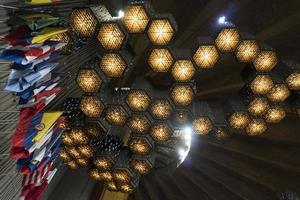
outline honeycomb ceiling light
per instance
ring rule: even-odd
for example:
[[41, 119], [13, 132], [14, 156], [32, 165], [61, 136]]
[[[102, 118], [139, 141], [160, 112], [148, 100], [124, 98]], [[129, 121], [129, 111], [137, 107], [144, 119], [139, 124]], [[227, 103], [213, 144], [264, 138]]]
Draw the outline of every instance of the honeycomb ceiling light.
[[63, 132], [61, 137], [63, 144], [67, 146], [71, 146], [75, 144], [74, 140], [70, 137], [68, 132]]
[[94, 168], [95, 169], [91, 169], [89, 172], [90, 177], [95, 180], [101, 180], [101, 176], [100, 175], [99, 170]]
[[246, 128], [247, 135], [248, 134], [253, 136], [257, 135], [260, 135], [266, 131], [267, 130], [267, 126], [265, 122], [263, 121], [265, 120], [257, 119], [253, 119], [253, 121], [252, 119]]
[[149, 153], [152, 147], [151, 146], [148, 141], [144, 138], [132, 138], [129, 143], [130, 150], [135, 154], [140, 155], [145, 155]]
[[90, 146], [86, 145], [82, 145], [77, 147], [79, 154], [80, 152], [81, 157], [88, 158], [94, 157], [93, 156], [94, 152], [92, 148]]
[[274, 106], [270, 108], [269, 108], [266, 113], [264, 117], [265, 117], [266, 122], [271, 123], [277, 123], [281, 121], [281, 120], [285, 118], [286, 114], [285, 110], [282, 107], [278, 106]]
[[173, 65], [174, 59], [172, 54], [168, 48], [154, 48], [156, 49], [152, 49], [152, 50], [149, 57], [148, 62], [151, 68], [154, 72], [167, 72], [171, 67]]
[[98, 168], [96, 169], [103, 170], [108, 170], [112, 168], [113, 166], [113, 162], [109, 157], [108, 155], [98, 155], [95, 159], [94, 157], [93, 164]]
[[251, 83], [250, 87], [253, 93], [256, 94], [264, 95], [268, 93], [273, 87], [273, 81], [271, 77], [272, 76], [266, 75], [257, 75]]
[[106, 111], [106, 115], [105, 117], [108, 122], [113, 125], [119, 126], [123, 126], [126, 122], [127, 118], [127, 114], [123, 107], [120, 105], [111, 105], [113, 106], [109, 106]]
[[233, 113], [230, 117], [229, 120], [228, 120], [231, 127], [235, 129], [243, 129], [249, 124], [250, 120], [249, 115], [245, 112], [237, 112]]
[[130, 163], [131, 169], [137, 173], [144, 175], [149, 173], [152, 167], [150, 163], [145, 159], [141, 159], [135, 158], [136, 159], [132, 159]]
[[286, 82], [289, 88], [293, 90], [300, 90], [300, 72], [295, 72], [293, 73], [287, 77]]
[[77, 149], [76, 147], [69, 147], [66, 149], [69, 154], [70, 155], [75, 159], [77, 159], [81, 157], [80, 153]]
[[156, 124], [155, 124], [151, 127], [149, 132], [151, 137], [152, 137], [154, 141], [159, 142], [164, 142], [168, 140], [170, 138], [171, 134], [171, 130], [167, 124], [163, 123], [158, 123]]
[[150, 106], [150, 112], [153, 117], [157, 119], [167, 119], [171, 116], [172, 110], [171, 106], [168, 100], [159, 99], [152, 101], [152, 102]]
[[110, 78], [117, 78], [121, 77], [124, 73], [127, 66], [126, 62], [125, 61], [120, 54], [116, 53], [105, 53], [101, 59], [100, 64], [100, 68], [105, 75]]
[[171, 73], [175, 81], [182, 82], [186, 82], [191, 80], [194, 76], [196, 71], [194, 67], [192, 62], [189, 60], [177, 60], [172, 68]]
[[202, 118], [198, 118], [194, 120], [192, 124], [194, 132], [200, 135], [205, 135], [209, 134], [209, 133], [213, 128], [213, 127], [212, 123], [210, 119], [205, 117], [200, 117]]
[[275, 52], [273, 51], [261, 51], [254, 60], [253, 63], [255, 67], [256, 70], [262, 72], [266, 72], [270, 71], [274, 68], [277, 63], [277, 57]]
[[67, 161], [66, 165], [69, 169], [74, 170], [78, 169], [79, 167], [77, 163], [75, 163], [77, 162], [73, 160], [68, 162]]
[[88, 117], [95, 118], [100, 116], [104, 108], [104, 106], [102, 102], [101, 102], [97, 96], [83, 96], [80, 103], [80, 108], [83, 113]]
[[126, 100], [127, 104], [133, 112], [134, 111], [146, 111], [149, 106], [151, 102], [151, 101], [149, 97], [145, 91], [141, 90], [131, 90], [127, 96]]
[[72, 29], [76, 34], [78, 37], [89, 38], [93, 36], [95, 32], [97, 24], [97, 21], [94, 16], [92, 12], [89, 8], [81, 8], [77, 9], [74, 9], [71, 14], [70, 18], [69, 23]]
[[285, 84], [276, 84], [269, 92], [267, 95], [268, 99], [273, 102], [282, 102], [284, 101], [289, 97], [290, 93], [289, 89], [288, 88]]
[[166, 19], [155, 19], [151, 21], [148, 31], [148, 36], [151, 42], [155, 45], [167, 45], [172, 39], [175, 33], [175, 31], [169, 19], [165, 18]]
[[210, 68], [214, 67], [217, 62], [219, 58], [219, 55], [217, 50], [215, 46], [213, 45], [200, 45], [197, 50], [193, 56], [193, 59], [197, 66], [201, 68]]
[[66, 162], [71, 160], [72, 158], [69, 154], [65, 148], [64, 148], [60, 151], [59, 155], [61, 159], [62, 158], [65, 162], [66, 160]]
[[123, 21], [126, 28], [130, 33], [140, 33], [144, 32], [150, 20], [150, 18], [147, 13], [145, 9], [142, 5], [131, 5], [125, 10], [124, 15]]
[[128, 125], [131, 130], [136, 133], [146, 133], [150, 127], [150, 123], [146, 116], [142, 115], [133, 115], [128, 121]]
[[115, 181], [119, 183], [129, 183], [131, 181], [132, 177], [130, 173], [129, 174], [128, 170], [124, 169], [115, 169], [113, 172], [113, 176]]
[[179, 106], [186, 106], [192, 103], [194, 95], [193, 90], [190, 85], [176, 85], [171, 91], [170, 96], [172, 100], [174, 103], [175, 104]]
[[80, 144], [87, 144], [89, 140], [88, 136], [85, 133], [82, 128], [71, 128], [70, 132], [69, 133], [69, 137], [75, 142], [73, 143]]
[[113, 179], [113, 174], [109, 171], [99, 171], [100, 180], [102, 180], [108, 182], [112, 181]]
[[239, 45], [237, 48], [236, 52], [236, 56], [238, 60], [238, 61], [243, 62], [252, 62], [258, 54], [260, 50], [259, 47], [258, 43], [254, 40], [243, 40]]
[[115, 183], [111, 181], [112, 182], [106, 182], [105, 185], [106, 188], [111, 191], [117, 191], [118, 189]]
[[234, 52], [237, 47], [240, 41], [240, 36], [238, 30], [235, 28], [225, 28], [221, 30], [216, 39], [215, 42], [216, 45], [220, 52]]
[[76, 161], [78, 165], [83, 167], [88, 166], [89, 162], [89, 160], [85, 158], [79, 158], [81, 159], [77, 159]]
[[78, 85], [84, 92], [91, 93], [96, 93], [100, 89], [102, 82], [102, 81], [98, 75], [97, 74], [95, 70], [91, 69], [80, 69], [76, 78], [76, 81]]
[[254, 116], [260, 116], [264, 114], [269, 107], [269, 105], [268, 101], [264, 98], [256, 98], [254, 99], [249, 103], [248, 108], [249, 113], [253, 115]]
[[102, 23], [98, 34], [98, 39], [103, 48], [107, 50], [116, 50], [121, 48], [125, 40], [125, 35], [121, 29], [118, 23], [114, 22], [110, 22], [108, 23]]
[[120, 191], [124, 193], [130, 193], [134, 192], [135, 188], [136, 187], [134, 187], [129, 183], [122, 183], [120, 186]]

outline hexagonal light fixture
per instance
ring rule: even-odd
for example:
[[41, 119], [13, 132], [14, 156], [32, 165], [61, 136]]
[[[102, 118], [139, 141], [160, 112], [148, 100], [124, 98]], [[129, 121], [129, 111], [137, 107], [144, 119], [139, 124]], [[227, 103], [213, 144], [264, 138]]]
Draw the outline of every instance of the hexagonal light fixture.
[[126, 100], [126, 102], [129, 107], [132, 111], [142, 112], [147, 110], [151, 102], [151, 100], [146, 91], [142, 90], [131, 90], [128, 94]]
[[252, 62], [256, 57], [259, 54], [260, 50], [259, 46], [256, 40], [243, 40], [239, 45], [236, 50], [236, 56], [239, 62]]
[[153, 147], [152, 142], [146, 137], [132, 137], [129, 142], [128, 145], [132, 153], [138, 155], [146, 155], [150, 152]]
[[171, 98], [175, 105], [182, 106], [187, 106], [192, 103], [194, 95], [194, 92], [192, 88], [189, 84], [178, 84], [173, 87], [170, 94], [170, 98]]
[[159, 18], [152, 20], [148, 29], [148, 36], [153, 45], [168, 45], [174, 36], [176, 30], [175, 29], [175, 25], [173, 21], [170, 17], [159, 17]]
[[236, 49], [240, 42], [240, 36], [239, 31], [235, 28], [225, 28], [221, 30], [215, 40], [216, 47], [217, 47], [219, 51], [229, 53], [227, 52], [232, 52]]
[[174, 59], [173, 55], [169, 48], [154, 48], [156, 49], [152, 49], [150, 54], [149, 56], [148, 63], [151, 69], [155, 72], [167, 72], [171, 67], [173, 65]]
[[289, 97], [290, 93], [290, 92], [287, 86], [285, 85], [287, 84], [275, 84], [273, 88], [268, 92], [267, 97], [270, 101], [275, 102], [282, 102], [284, 101]]
[[196, 72], [196, 71], [193, 64], [190, 60], [176, 60], [171, 70], [171, 73], [175, 81], [182, 82], [186, 82], [191, 80], [194, 76]]
[[153, 140], [157, 142], [163, 142], [167, 141], [170, 137], [172, 133], [172, 131], [168, 124], [167, 123], [163, 123], [159, 122], [160, 123], [153, 124], [150, 129], [149, 133]]
[[133, 33], [140, 33], [144, 32], [150, 20], [150, 17], [146, 10], [146, 9], [143, 4], [139, 4], [135, 5], [131, 5], [125, 10], [124, 15], [123, 22], [128, 32]]
[[269, 75], [257, 75], [253, 80], [250, 85], [250, 87], [253, 93], [256, 94], [264, 95], [268, 93], [273, 87], [273, 81], [271, 76]]
[[96, 93], [100, 89], [102, 82], [101, 78], [98, 76], [97, 72], [93, 69], [79, 69], [79, 71], [76, 78], [76, 81], [78, 85], [84, 92], [91, 93]]
[[236, 112], [234, 113], [230, 116], [228, 120], [229, 122], [229, 124], [232, 128], [237, 129], [243, 129], [249, 124], [250, 120], [250, 119], [249, 115], [245, 112]]
[[107, 107], [105, 119], [112, 125], [119, 126], [123, 126], [126, 122], [128, 116], [124, 108], [120, 105], [112, 105]]
[[267, 110], [269, 108], [269, 104], [267, 99], [263, 98], [260, 98], [258, 97], [254, 99], [248, 104], [248, 111], [251, 115], [256, 116], [260, 116], [264, 114]]
[[84, 97], [83, 95], [80, 104], [80, 108], [83, 113], [88, 117], [95, 118], [100, 116], [104, 108], [104, 106], [101, 100], [96, 96], [89, 96], [85, 95]]
[[254, 136], [256, 135], [260, 135], [266, 131], [267, 130], [267, 126], [265, 122], [263, 121], [265, 120], [257, 119], [252, 119], [249, 123], [247, 127], [246, 126], [246, 130], [247, 134]]
[[125, 42], [125, 34], [122, 29], [120, 25], [116, 22], [105, 22], [100, 25], [99, 34], [98, 32], [98, 37], [97, 37], [102, 47], [107, 50], [116, 50], [121, 48]]
[[197, 49], [194, 55], [193, 54], [193, 59], [197, 66], [201, 68], [210, 68], [214, 67], [217, 62], [219, 58], [219, 54], [215, 46], [213, 45], [200, 45]]
[[171, 116], [172, 112], [172, 108], [168, 100], [166, 99], [155, 99], [157, 100], [153, 100], [150, 106], [150, 113], [154, 118], [159, 119], [167, 119]]
[[208, 117], [199, 117], [195, 119], [192, 124], [193, 125], [193, 129], [195, 132], [196, 133], [200, 135], [205, 135], [209, 134], [212, 129], [213, 129], [213, 125], [211, 121]]
[[145, 115], [134, 115], [130, 117], [127, 124], [131, 130], [135, 133], [144, 134], [147, 132], [151, 125], [149, 120], [148, 119]]
[[270, 71], [274, 68], [278, 61], [277, 58], [276, 53], [273, 51], [261, 51], [254, 60], [253, 63], [256, 70], [260, 72], [266, 72]]
[[110, 78], [117, 78], [121, 77], [124, 73], [127, 66], [127, 64], [123, 58], [122, 58], [121, 54], [117, 53], [105, 53], [102, 57], [99, 66], [100, 68], [105, 75]]

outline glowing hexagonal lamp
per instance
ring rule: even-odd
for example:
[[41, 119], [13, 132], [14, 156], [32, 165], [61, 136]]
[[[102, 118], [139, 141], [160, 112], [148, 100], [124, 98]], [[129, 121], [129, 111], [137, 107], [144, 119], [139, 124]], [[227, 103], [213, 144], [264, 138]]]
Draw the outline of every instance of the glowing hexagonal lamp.
[[171, 67], [173, 65], [174, 59], [173, 55], [169, 48], [154, 48], [156, 49], [152, 49], [150, 54], [149, 57], [148, 62], [151, 69], [155, 72], [167, 72]]
[[112, 78], [118, 78], [122, 76], [127, 66], [127, 64], [121, 54], [117, 53], [105, 53], [101, 59], [99, 66], [100, 68], [107, 77]]
[[151, 102], [151, 100], [147, 93], [143, 90], [131, 90], [127, 96], [126, 101], [127, 104], [132, 111], [146, 111], [149, 106]]
[[115, 50], [120, 49], [123, 45], [125, 41], [125, 34], [120, 25], [116, 22], [105, 22], [100, 25], [100, 27], [98, 35], [98, 39], [103, 48], [107, 50]]
[[102, 82], [101, 78], [98, 76], [97, 72], [93, 69], [80, 69], [77, 75], [76, 80], [76, 81], [78, 85], [84, 92], [91, 93], [96, 93], [100, 89]]

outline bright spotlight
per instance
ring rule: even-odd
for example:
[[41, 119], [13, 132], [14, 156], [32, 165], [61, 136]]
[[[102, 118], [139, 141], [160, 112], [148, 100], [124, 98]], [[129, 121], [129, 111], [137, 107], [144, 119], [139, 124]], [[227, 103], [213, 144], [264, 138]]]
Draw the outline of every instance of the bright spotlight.
[[124, 11], [120, 10], [118, 13], [118, 18], [123, 18], [124, 16]]
[[186, 151], [184, 149], [180, 149], [179, 148], [178, 153], [180, 157], [185, 157], [186, 155]]
[[221, 16], [220, 18], [219, 16], [218, 23], [221, 24], [226, 24], [226, 17], [225, 16]]
[[188, 135], [192, 134], [192, 128], [190, 127], [186, 127], [184, 128], [184, 132], [187, 136]]

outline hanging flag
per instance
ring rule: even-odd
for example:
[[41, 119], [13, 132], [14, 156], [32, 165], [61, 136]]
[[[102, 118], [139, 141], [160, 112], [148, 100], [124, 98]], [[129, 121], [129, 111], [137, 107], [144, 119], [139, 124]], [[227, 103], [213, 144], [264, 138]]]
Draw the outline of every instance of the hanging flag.
[[67, 32], [68, 29], [63, 27], [47, 27], [43, 29], [42, 30], [39, 35], [37, 35], [32, 38], [31, 43], [43, 43], [45, 41], [58, 34]]
[[24, 26], [18, 26], [13, 29], [12, 30], [12, 31], [7, 34], [3, 36], [0, 36], [0, 40], [1, 40], [5, 41], [11, 45], [15, 46], [18, 45], [24, 45], [22, 46], [28, 45], [28, 41], [27, 40], [32, 38], [30, 31], [30, 30], [27, 26], [23, 25]]
[[63, 0], [22, 0], [24, 3], [32, 5], [39, 4], [48, 4], [60, 2]]
[[65, 18], [58, 16], [54, 16], [50, 14], [46, 13], [40, 13], [20, 12], [11, 17], [7, 22], [10, 26], [24, 25], [28, 26], [32, 31], [35, 31], [48, 26], [53, 26], [57, 25], [63, 21], [65, 20]]

